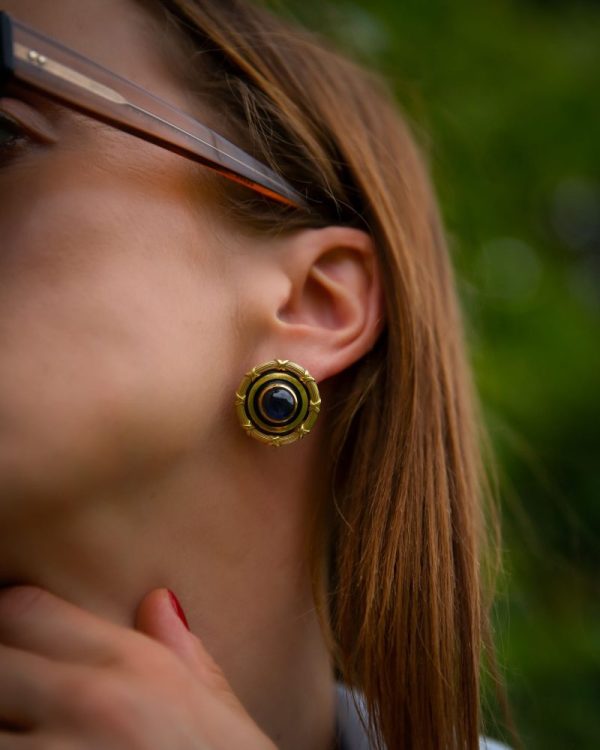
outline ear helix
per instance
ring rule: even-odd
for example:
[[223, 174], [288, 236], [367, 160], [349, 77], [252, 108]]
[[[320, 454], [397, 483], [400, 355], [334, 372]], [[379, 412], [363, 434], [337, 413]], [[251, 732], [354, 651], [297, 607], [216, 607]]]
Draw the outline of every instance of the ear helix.
[[235, 405], [240, 424], [247, 434], [260, 442], [277, 447], [291, 443], [304, 437], [313, 427], [320, 411], [321, 401], [318, 388], [315, 380], [306, 369], [295, 363], [288, 360], [275, 359], [252, 368], [244, 377], [235, 396]]

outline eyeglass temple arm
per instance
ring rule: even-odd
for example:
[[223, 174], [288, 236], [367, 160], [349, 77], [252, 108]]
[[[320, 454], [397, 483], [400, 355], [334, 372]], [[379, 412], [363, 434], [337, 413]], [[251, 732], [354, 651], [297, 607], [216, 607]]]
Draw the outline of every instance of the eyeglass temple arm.
[[201, 163], [223, 175], [283, 204], [296, 207], [306, 207], [305, 199], [280, 176], [207, 127], [140, 88], [73, 51], [18, 22], [4, 12], [0, 12], [0, 90], [6, 86], [13, 78], [81, 111]]

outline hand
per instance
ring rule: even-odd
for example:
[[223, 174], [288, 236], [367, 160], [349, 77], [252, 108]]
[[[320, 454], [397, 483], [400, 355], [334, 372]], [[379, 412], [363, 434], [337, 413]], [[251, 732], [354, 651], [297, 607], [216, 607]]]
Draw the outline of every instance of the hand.
[[195, 636], [190, 633], [179, 618], [167, 589], [157, 589], [146, 596], [137, 612], [136, 631], [111, 624], [36, 587], [22, 586], [0, 591], [0, 750], [108, 750], [277, 750], [271, 741], [259, 730], [232, 691], [223, 674]]

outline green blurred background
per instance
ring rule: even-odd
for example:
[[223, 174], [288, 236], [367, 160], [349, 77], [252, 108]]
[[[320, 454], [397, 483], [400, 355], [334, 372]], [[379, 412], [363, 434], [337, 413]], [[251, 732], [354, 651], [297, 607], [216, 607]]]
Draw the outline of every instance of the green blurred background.
[[[600, 750], [600, 213], [600, 3], [574, 0], [329, 0], [282, 0], [281, 6], [312, 27], [335, 38], [341, 46], [384, 73], [428, 149], [448, 229], [468, 324], [476, 375], [499, 461], [506, 555], [496, 614], [497, 639], [510, 699], [524, 746], [533, 750]], [[488, 733], [503, 736], [490, 709]]]

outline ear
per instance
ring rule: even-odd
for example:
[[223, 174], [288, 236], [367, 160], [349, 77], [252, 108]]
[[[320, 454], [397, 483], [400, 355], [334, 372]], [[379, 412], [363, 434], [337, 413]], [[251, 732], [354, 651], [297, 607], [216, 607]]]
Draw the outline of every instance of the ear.
[[367, 233], [357, 229], [333, 226], [320, 229], [302, 230], [282, 241], [283, 246], [279, 255], [286, 280], [286, 293], [274, 310], [268, 344], [271, 348], [270, 358], [283, 357], [296, 361], [308, 369], [318, 382], [322, 381], [346, 369], [371, 349], [383, 328], [384, 306], [381, 279], [373, 241]]

